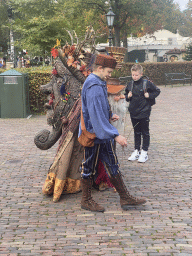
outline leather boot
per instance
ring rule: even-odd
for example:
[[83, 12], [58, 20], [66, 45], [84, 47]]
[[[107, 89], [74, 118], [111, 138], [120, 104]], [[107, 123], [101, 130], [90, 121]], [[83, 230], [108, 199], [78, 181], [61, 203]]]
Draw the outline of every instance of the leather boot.
[[86, 210], [100, 212], [104, 212], [105, 210], [105, 209], [96, 203], [91, 196], [92, 180], [90, 179], [81, 179], [82, 191], [82, 197], [81, 204], [81, 208]]
[[114, 177], [110, 177], [110, 181], [113, 185], [119, 194], [120, 198], [121, 209], [122, 208], [124, 210], [128, 210], [130, 205], [131, 206], [138, 205], [146, 203], [146, 201], [145, 199], [141, 199], [131, 196], [126, 187], [123, 181], [122, 177], [120, 173], [119, 173]]

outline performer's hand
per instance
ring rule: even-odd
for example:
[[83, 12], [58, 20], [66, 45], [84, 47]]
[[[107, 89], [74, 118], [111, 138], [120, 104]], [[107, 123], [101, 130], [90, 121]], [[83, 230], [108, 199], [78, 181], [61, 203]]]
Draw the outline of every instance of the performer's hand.
[[115, 141], [117, 142], [122, 146], [127, 146], [127, 142], [126, 138], [121, 135], [115, 137]]
[[131, 90], [128, 94], [128, 98], [131, 98], [132, 96], [132, 94]]
[[149, 98], [149, 93], [147, 92], [144, 94], [145, 98]]
[[125, 99], [125, 95], [121, 94], [120, 97], [120, 99]]
[[115, 121], [119, 120], [119, 116], [117, 114], [113, 114], [112, 119], [111, 117], [111, 121], [115, 122]]
[[120, 96], [114, 96], [114, 100], [117, 101], [121, 100], [120, 99]]

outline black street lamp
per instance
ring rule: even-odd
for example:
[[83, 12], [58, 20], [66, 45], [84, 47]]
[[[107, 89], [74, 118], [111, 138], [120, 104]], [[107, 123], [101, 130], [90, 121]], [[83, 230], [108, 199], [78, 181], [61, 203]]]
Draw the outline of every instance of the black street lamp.
[[112, 12], [112, 8], [110, 6], [109, 11], [106, 15], [107, 21], [107, 22], [109, 29], [109, 38], [108, 36], [109, 41], [109, 45], [111, 48], [112, 44], [112, 40], [113, 38], [112, 33], [112, 29], [114, 21], [115, 14]]
[[14, 63], [13, 64], [13, 68], [15, 65], [15, 55], [14, 40], [12, 26], [14, 17], [13, 10], [11, 6], [9, 6], [7, 10], [9, 22], [10, 24], [10, 52], [11, 50], [10, 55], [10, 62]]
[[9, 47], [7, 51], [8, 55], [8, 61], [10, 61], [10, 59], [11, 51]]

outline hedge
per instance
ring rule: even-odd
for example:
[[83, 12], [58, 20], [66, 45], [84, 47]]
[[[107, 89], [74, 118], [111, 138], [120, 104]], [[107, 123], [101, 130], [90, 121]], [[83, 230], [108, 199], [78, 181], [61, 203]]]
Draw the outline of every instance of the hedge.
[[[143, 67], [144, 71], [144, 75], [148, 76], [156, 85], [165, 85], [165, 73], [181, 73], [183, 72], [187, 74], [192, 76], [192, 62], [188, 61], [184, 61], [182, 62], [178, 62], [170, 63], [172, 62], [163, 63], [165, 62], [149, 63], [140, 63]], [[120, 70], [114, 72], [113, 77], [126, 76], [130, 76], [131, 74], [131, 67], [136, 63], [122, 63], [122, 66]]]
[[[39, 89], [40, 85], [43, 85], [47, 83], [51, 80], [51, 74], [52, 66], [46, 67], [37, 67], [17, 69], [16, 70], [21, 73], [28, 73], [29, 83], [29, 91], [30, 107], [31, 113], [35, 114], [40, 113], [44, 113], [44, 103], [47, 102], [47, 96], [41, 93]], [[188, 61], [184, 61], [182, 62], [178, 62], [170, 63], [172, 62], [164, 63], [140, 63], [144, 69], [144, 75], [148, 76], [155, 84], [160, 85], [165, 85], [165, 73], [178, 73], [183, 72], [189, 75], [192, 75], [192, 62]], [[129, 76], [131, 75], [131, 68], [134, 63], [122, 63], [121, 69], [113, 71], [112, 77]], [[6, 70], [0, 69], [0, 74]]]
[[44, 107], [45, 102], [47, 102], [47, 95], [43, 94], [39, 89], [40, 85], [43, 85], [48, 83], [51, 79], [51, 74], [49, 73], [31, 72], [29, 74], [28, 72], [29, 86], [29, 95], [30, 105], [30, 109], [32, 113], [42, 113], [45, 111], [43, 105]]

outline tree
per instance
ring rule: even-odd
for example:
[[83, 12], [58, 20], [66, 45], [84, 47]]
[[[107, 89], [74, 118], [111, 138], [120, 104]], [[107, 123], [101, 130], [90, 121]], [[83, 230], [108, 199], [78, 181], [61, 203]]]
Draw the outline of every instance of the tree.
[[[162, 28], [163, 25], [168, 27], [169, 21], [174, 24], [175, 11], [179, 12], [173, 3], [173, 0], [103, 0], [20, 0], [9, 0], [9, 5], [13, 8], [14, 17], [13, 28], [15, 33], [19, 34], [15, 44], [22, 49], [27, 49], [28, 52], [32, 52], [37, 55], [43, 54], [46, 52], [50, 52], [51, 48], [55, 45], [56, 39], [61, 40], [62, 45], [71, 40], [68, 31], [75, 31], [77, 35], [73, 33], [76, 40], [84, 35], [87, 26], [92, 25], [96, 33], [100, 35], [99, 42], [106, 42], [108, 35], [108, 29], [106, 19], [106, 15], [109, 10], [110, 5], [114, 13], [116, 14], [114, 24], [114, 35], [115, 41], [114, 45], [119, 46], [121, 41], [125, 42], [123, 47], [127, 47], [127, 38], [131, 33], [135, 36], [140, 36], [146, 33], [151, 33], [158, 29]], [[170, 19], [171, 14], [174, 18]]]
[[114, 29], [115, 45], [120, 47], [120, 41], [123, 41], [124, 47], [127, 47], [127, 37], [131, 34], [134, 36], [141, 36], [147, 33], [152, 33], [156, 30], [163, 28], [164, 27], [175, 33], [179, 23], [180, 25], [182, 21], [182, 16], [180, 11], [176, 5], [173, 0], [114, 0], [81, 0], [81, 7], [87, 10], [93, 9], [95, 15], [94, 17], [97, 23], [98, 18], [101, 22], [102, 20], [103, 27], [106, 31], [106, 20], [105, 16], [109, 9], [109, 6], [111, 6], [114, 13], [116, 14], [114, 22]]
[[192, 35], [192, 1], [190, 0], [189, 1], [187, 7], [187, 9], [183, 11], [182, 16], [182, 21], [179, 27], [178, 28], [181, 34], [181, 35], [186, 36], [187, 36], [191, 37]]
[[147, 9], [151, 7], [151, 0], [137, 0], [133, 1], [129, 0], [112, 0], [108, 1], [104, 0], [81, 0], [81, 6], [87, 10], [93, 9], [95, 16], [94, 16], [96, 21], [98, 19], [102, 20], [103, 24], [105, 24], [104, 27], [107, 27], [106, 23], [106, 19], [105, 16], [109, 10], [110, 5], [111, 6], [114, 13], [115, 13], [114, 28], [115, 40], [115, 44], [116, 46], [120, 46], [121, 37], [121, 31], [122, 29], [124, 33], [126, 33], [127, 27], [127, 25], [129, 21], [134, 19], [135, 16], [140, 15], [145, 15], [147, 11]]
[[83, 14], [78, 7], [79, 5], [79, 1], [73, 0], [59, 0], [55, 1], [51, 0], [12, 0], [11, 6], [13, 7], [15, 16], [13, 28], [14, 28], [14, 31], [20, 33], [21, 37], [16, 40], [15, 45], [19, 46], [23, 49], [27, 49], [28, 52], [37, 55], [43, 55], [46, 51], [50, 53], [51, 49], [55, 44], [57, 39], [61, 41], [61, 44], [65, 44], [68, 40], [71, 44], [71, 38], [68, 31], [73, 31], [77, 32], [77, 37], [74, 32], [74, 39], [75, 39], [84, 34], [86, 29], [86, 18], [92, 15], [90, 11]]
[[[23, 0], [20, 1], [16, 0], [12, 2], [12, 6], [14, 10], [14, 15], [15, 13], [13, 28], [15, 32], [19, 33], [22, 36], [15, 41], [15, 45], [19, 46], [23, 49], [27, 49], [28, 52], [32, 52], [36, 54], [44, 54], [46, 51], [50, 53], [51, 45], [55, 45], [56, 39], [59, 38], [58, 30], [61, 34], [61, 29], [60, 25], [63, 26], [65, 25], [63, 21], [60, 16], [55, 15], [56, 12], [54, 6], [56, 3], [52, 1], [48, 0], [44, 0], [40, 1], [36, 0], [31, 0], [27, 1]], [[59, 29], [57, 30], [57, 26]]]
[[173, 0], [152, 0], [150, 8], [147, 8], [147, 11], [145, 15], [136, 16], [136, 20], [132, 21], [138, 24], [132, 29], [132, 34], [135, 36], [141, 36], [147, 33], [150, 34], [157, 30], [164, 28], [174, 33], [176, 32], [178, 28], [182, 21], [182, 17], [183, 17], [181, 12], [179, 9], [177, 4], [175, 4]]
[[6, 2], [6, 1], [1, 0], [0, 3], [0, 21], [1, 19], [0, 28], [0, 46], [2, 47], [2, 51], [5, 52], [7, 52], [8, 47], [7, 42], [9, 42], [9, 25], [8, 14], [7, 9], [8, 11], [8, 6]]
[[178, 32], [177, 31], [181, 26], [184, 20], [184, 16], [182, 12], [180, 10], [178, 4], [175, 4], [172, 0], [170, 1], [165, 1], [164, 7], [163, 10], [163, 20], [162, 24], [164, 28], [174, 33]]
[[186, 48], [186, 54], [184, 58], [183, 59], [187, 61], [191, 61], [192, 59], [192, 44], [189, 44]]

